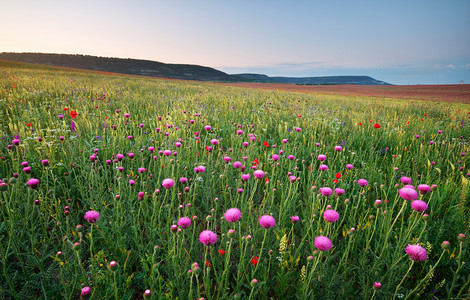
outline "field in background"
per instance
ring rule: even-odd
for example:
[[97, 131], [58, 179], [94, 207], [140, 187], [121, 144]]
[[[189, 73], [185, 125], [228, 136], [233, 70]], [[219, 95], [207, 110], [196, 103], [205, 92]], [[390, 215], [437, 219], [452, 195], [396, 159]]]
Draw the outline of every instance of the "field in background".
[[256, 83], [225, 83], [222, 85], [234, 86], [238, 87], [295, 92], [321, 94], [339, 95], [363, 97], [370, 97], [389, 98], [413, 100], [420, 100], [440, 102], [444, 102], [465, 103], [470, 104], [470, 84], [444, 85], [410, 85], [388, 86], [347, 85], [326, 85], [316, 86], [284, 84]]
[[[0, 65], [0, 261], [0, 298], [31, 299], [44, 298], [69, 299], [85, 298], [102, 299], [197, 299], [410, 299], [418, 295], [424, 299], [468, 298], [470, 294], [470, 254], [468, 237], [470, 226], [470, 110], [468, 104], [332, 94], [326, 92], [304, 93], [234, 87], [221, 84], [169, 80], [8, 63]], [[337, 85], [317, 88], [342, 88]]]

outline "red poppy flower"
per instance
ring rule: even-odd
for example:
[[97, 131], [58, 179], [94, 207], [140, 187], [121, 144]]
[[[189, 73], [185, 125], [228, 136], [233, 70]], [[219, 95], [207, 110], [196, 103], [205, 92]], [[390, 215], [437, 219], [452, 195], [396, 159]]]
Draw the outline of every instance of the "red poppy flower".
[[218, 250], [218, 251], [220, 255], [222, 255], [226, 253], [226, 251], [221, 249]]
[[267, 141], [266, 141], [262, 144], [266, 147], [269, 147], [269, 145]]
[[303, 116], [299, 115], [298, 115], [299, 118]]
[[74, 111], [71, 111], [70, 114], [71, 117], [73, 118], [77, 117], [78, 113]]
[[308, 165], [308, 170], [311, 171], [311, 167], [309, 166]]
[[64, 108], [64, 111], [67, 111], [68, 109], [69, 108]]
[[270, 180], [266, 178], [265, 181], [266, 183], [270, 183]]
[[256, 265], [258, 263], [259, 257], [253, 257], [255, 258], [251, 259], [251, 263], [254, 265]]
[[359, 123], [360, 127], [362, 124], [363, 123]]
[[212, 266], [208, 260], [206, 260], [205, 264], [210, 267], [211, 266]]
[[377, 123], [374, 125], [374, 128], [378, 129], [382, 127]]
[[337, 173], [336, 173], [335, 177], [338, 179], [342, 177], [342, 176], [339, 172]]
[[333, 183], [338, 184], [338, 180], [337, 179], [333, 179]]
[[257, 158], [255, 158], [254, 162], [253, 160], [253, 165], [256, 166], [260, 165], [259, 164], [259, 162]]
[[33, 125], [31, 123], [27, 123], [26, 126], [31, 127]]

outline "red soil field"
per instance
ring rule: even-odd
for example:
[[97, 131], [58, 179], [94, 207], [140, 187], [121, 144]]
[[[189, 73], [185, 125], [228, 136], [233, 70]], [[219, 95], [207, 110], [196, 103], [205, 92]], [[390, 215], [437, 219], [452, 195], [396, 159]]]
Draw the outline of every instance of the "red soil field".
[[409, 85], [387, 86], [355, 85], [305, 85], [283, 84], [259, 83], [219, 83], [223, 85], [239, 87], [272, 90], [280, 90], [292, 92], [326, 94], [339, 95], [376, 97], [385, 98], [394, 98], [415, 100], [421, 100], [441, 102], [465, 103], [470, 104], [470, 84], [442, 85]]

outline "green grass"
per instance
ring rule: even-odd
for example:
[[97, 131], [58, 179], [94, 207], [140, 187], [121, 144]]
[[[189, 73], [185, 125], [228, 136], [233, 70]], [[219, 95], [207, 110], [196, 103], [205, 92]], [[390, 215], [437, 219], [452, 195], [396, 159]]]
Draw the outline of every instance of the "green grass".
[[[94, 299], [141, 299], [148, 288], [153, 299], [237, 298], [268, 299], [369, 299], [412, 298], [418, 295], [424, 299], [469, 297], [468, 241], [458, 241], [457, 234], [468, 234], [470, 203], [469, 172], [469, 105], [330, 95], [304, 94], [224, 87], [205, 83], [110, 75], [2, 62], [0, 66], [0, 176], [6, 184], [0, 194], [0, 296], [7, 299], [78, 298], [82, 288], [88, 286]], [[438, 186], [432, 193], [418, 196], [429, 205], [425, 212], [417, 212], [398, 195], [403, 175], [411, 178], [415, 187], [421, 184]], [[405, 251], [407, 244], [421, 244], [427, 251], [427, 260], [413, 263]], [[204, 229], [217, 233], [217, 242], [209, 247], [199, 243], [199, 235]], [[334, 246], [328, 251], [318, 251], [314, 244], [316, 236], [327, 236]], [[240, 209], [242, 218], [231, 224], [224, 219], [225, 210], [234, 207]], [[190, 228], [174, 232], [170, 229], [182, 217], [193, 217]], [[329, 205], [341, 215], [337, 222], [329, 223], [321, 217]], [[275, 217], [276, 225], [269, 229], [262, 228], [257, 219], [266, 214]], [[322, 187], [345, 189], [344, 195], [325, 197], [319, 192]], [[91, 225], [83, 217], [90, 209], [99, 212], [101, 218]], [[328, 171], [319, 171], [318, 154], [325, 154]], [[168, 190], [160, 186], [164, 178], [172, 178], [176, 185]], [[257, 180], [253, 174], [253, 165], [266, 172], [265, 178]], [[25, 183], [32, 177], [40, 180], [38, 188], [33, 190]], [[124, 154], [124, 160], [108, 164], [106, 160], [116, 160], [116, 154]], [[24, 173], [21, 162], [28, 162], [32, 173]], [[118, 263], [116, 272], [106, 268], [112, 260]], [[231, 165], [240, 160], [246, 169], [242, 171]], [[195, 173], [194, 168], [202, 164], [206, 169], [204, 173]], [[356, 181], [362, 178], [370, 183], [362, 188]], [[274, 163], [271, 156], [282, 152], [280, 160]], [[451, 242], [448, 250], [441, 249], [444, 240]], [[249, 181], [241, 181], [241, 174], [251, 174]], [[16, 135], [21, 141], [17, 147], [11, 144]], [[293, 225], [290, 216], [299, 216], [300, 221]], [[198, 263], [202, 272], [194, 271], [193, 262]], [[381, 282], [381, 289], [373, 290], [374, 282]], [[380, 198], [383, 204], [379, 209], [373, 205]], [[158, 151], [172, 150], [167, 158]], [[184, 185], [178, 181], [182, 176], [189, 180]], [[232, 238], [227, 235], [228, 229], [236, 230]], [[70, 111], [78, 112], [77, 118], [71, 118]], [[138, 199], [138, 192], [145, 192], [144, 199]], [[219, 145], [210, 144], [211, 139], [218, 139]], [[48, 159], [49, 165], [44, 167], [40, 161]], [[78, 232], [76, 225], [83, 225], [83, 232]], [[346, 164], [353, 164], [353, 170], [346, 169]], [[90, 158], [97, 148], [94, 163]], [[298, 177], [292, 183], [288, 176]], [[341, 144], [342, 151], [334, 151]]]

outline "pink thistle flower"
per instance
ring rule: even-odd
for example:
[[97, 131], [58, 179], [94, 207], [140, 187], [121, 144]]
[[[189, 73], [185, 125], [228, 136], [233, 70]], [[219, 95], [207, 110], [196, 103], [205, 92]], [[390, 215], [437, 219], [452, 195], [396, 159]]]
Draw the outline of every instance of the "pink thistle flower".
[[291, 216], [290, 218], [292, 223], [295, 223], [299, 221], [301, 219], [297, 216]]
[[427, 258], [427, 254], [426, 249], [421, 246], [417, 244], [415, 245], [408, 245], [405, 250], [407, 254], [409, 254], [411, 260], [416, 261], [425, 261]]
[[177, 223], [182, 229], [184, 229], [188, 228], [191, 224], [191, 219], [186, 217], [183, 217], [179, 219]]
[[363, 179], [360, 179], [356, 182], [358, 182], [359, 186], [364, 187], [368, 185], [369, 184], [367, 180]]
[[412, 179], [408, 177], [403, 176], [403, 177], [400, 178], [400, 181], [405, 185], [410, 185], [412, 183]]
[[335, 151], [339, 151], [337, 152], [342, 151], [343, 148], [340, 146], [335, 146], [334, 150], [335, 148]]
[[184, 184], [187, 183], [188, 179], [186, 177], [182, 177], [179, 179], [180, 183]]
[[339, 220], [339, 213], [334, 210], [325, 210], [323, 214], [324, 219], [328, 222], [332, 222], [331, 223], [335, 222]]
[[326, 155], [322, 154], [321, 154], [317, 156], [317, 159], [321, 161], [325, 161], [327, 159]]
[[86, 220], [90, 223], [95, 223], [100, 218], [100, 214], [96, 211], [92, 210], [85, 213], [84, 218]]
[[345, 193], [345, 190], [340, 188], [335, 188], [335, 190], [334, 190], [337, 197], [339, 197]]
[[239, 168], [243, 165], [242, 164], [240, 161], [237, 161], [233, 163], [233, 167], [238, 169]]
[[162, 180], [162, 186], [167, 189], [172, 188], [174, 185], [175, 184], [173, 179], [169, 178]]
[[273, 154], [272, 157], [273, 162], [274, 161], [278, 161], [280, 158], [280, 156], [276, 154]]
[[321, 164], [319, 167], [320, 170], [323, 171], [327, 171], [329, 169], [327, 165]]
[[411, 202], [411, 206], [415, 211], [420, 212], [426, 211], [428, 209], [428, 205], [424, 201], [420, 200], [415, 200]]
[[431, 192], [431, 188], [430, 186], [425, 184], [420, 184], [422, 185], [418, 185], [418, 189], [420, 194], [425, 195]]
[[37, 189], [40, 181], [38, 179], [32, 178], [31, 179], [27, 181], [27, 184], [31, 187], [29, 188], [36, 189]]
[[216, 233], [213, 232], [208, 230], [203, 230], [205, 231], [202, 231], [199, 237], [199, 241], [203, 244], [206, 245], [210, 245], [214, 244], [217, 240], [217, 236]]
[[331, 188], [327, 187], [322, 187], [324, 188], [320, 188], [320, 191], [323, 196], [328, 197], [331, 195], [332, 195], [333, 192]]
[[237, 208], [229, 208], [225, 213], [225, 219], [229, 222], [237, 222], [241, 217], [241, 213], [239, 209]]
[[399, 192], [400, 198], [401, 196], [404, 200], [408, 200], [410, 201], [414, 200], [418, 197], [418, 193], [414, 189], [405, 187], [405, 188], [400, 189]]
[[352, 164], [347, 164], [346, 167], [346, 169], [351, 170], [354, 168]]
[[260, 170], [256, 170], [255, 172], [254, 170], [254, 175], [257, 179], [261, 179], [264, 178], [265, 174], [264, 171]]
[[315, 238], [314, 245], [318, 250], [323, 251], [327, 251], [331, 249], [332, 245], [332, 243], [330, 239], [324, 236], [318, 236], [316, 237]]
[[217, 145], [219, 142], [217, 139], [213, 139], [209, 142], [213, 145]]
[[242, 174], [241, 177], [243, 181], [248, 181], [250, 178], [250, 174]]
[[268, 215], [263, 215], [263, 216], [259, 218], [259, 223], [262, 227], [267, 229], [270, 228], [274, 227], [276, 223], [275, 219], [272, 216]]

